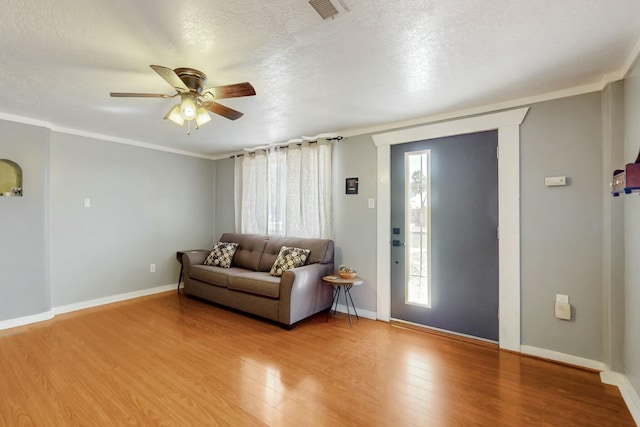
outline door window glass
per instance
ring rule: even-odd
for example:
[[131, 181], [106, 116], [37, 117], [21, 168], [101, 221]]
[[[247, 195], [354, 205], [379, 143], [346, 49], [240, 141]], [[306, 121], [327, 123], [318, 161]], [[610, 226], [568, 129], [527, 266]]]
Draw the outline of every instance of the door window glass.
[[405, 229], [407, 233], [405, 250], [406, 268], [405, 298], [407, 303], [429, 307], [430, 303], [430, 189], [430, 150], [405, 153]]

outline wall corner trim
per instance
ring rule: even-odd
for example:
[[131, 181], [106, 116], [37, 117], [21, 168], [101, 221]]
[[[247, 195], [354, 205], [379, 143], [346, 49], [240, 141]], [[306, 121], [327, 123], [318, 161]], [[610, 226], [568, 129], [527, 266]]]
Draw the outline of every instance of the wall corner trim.
[[600, 373], [601, 382], [605, 384], [612, 385], [618, 387], [625, 402], [633, 418], [637, 425], [640, 425], [640, 398], [637, 392], [633, 387], [626, 376], [623, 374], [607, 370]]
[[611, 371], [609, 367], [605, 363], [563, 353], [526, 345], [521, 345], [521, 354], [539, 357], [545, 359], [581, 367], [600, 371], [600, 379], [602, 383], [618, 387], [625, 403], [631, 414], [636, 424], [640, 425], [640, 397], [629, 381], [627, 377], [623, 374]]
[[174, 290], [177, 288], [177, 284], [172, 284], [170, 285], [165, 285], [132, 292], [124, 293], [86, 301], [60, 306], [54, 307], [53, 311], [56, 315], [81, 310], [88, 308], [104, 305], [127, 300], [159, 293], [166, 292], [170, 290]]
[[51, 310], [45, 312], [6, 320], [0, 321], [0, 330], [8, 329], [27, 325], [44, 321], [52, 319], [54, 316], [54, 312]]
[[[376, 312], [371, 311], [358, 308], [357, 311], [358, 317], [364, 318], [372, 320], [377, 320]], [[342, 314], [347, 314], [348, 309], [351, 316], [353, 321], [355, 321], [355, 317], [356, 315], [353, 311], [353, 307], [349, 308], [344, 304], [338, 304], [336, 308], [337, 312], [344, 313]], [[340, 319], [341, 322], [344, 319]]]
[[622, 68], [619, 72], [616, 80], [623, 79], [621, 78], [626, 78], [636, 62], [640, 57], [640, 40], [639, 38], [629, 55], [625, 63]]
[[521, 345], [521, 354], [528, 355], [563, 363], [576, 366], [599, 371], [607, 371], [608, 367], [605, 363], [564, 353], [554, 351], [527, 345]]
[[59, 126], [49, 122], [37, 119], [9, 114], [0, 112], [0, 120], [4, 120], [24, 124], [40, 127], [48, 129], [52, 132], [55, 132], [84, 137], [91, 139], [116, 143], [144, 148], [152, 150], [166, 152], [174, 154], [211, 160], [216, 160], [222, 158], [183, 150], [175, 149], [168, 147], [146, 142], [117, 137]]
[[14, 328], [52, 319], [57, 315], [93, 307], [155, 294], [169, 291], [176, 290], [178, 284], [170, 284], [127, 293], [110, 296], [56, 307], [46, 312], [28, 316], [0, 321], [0, 330]]

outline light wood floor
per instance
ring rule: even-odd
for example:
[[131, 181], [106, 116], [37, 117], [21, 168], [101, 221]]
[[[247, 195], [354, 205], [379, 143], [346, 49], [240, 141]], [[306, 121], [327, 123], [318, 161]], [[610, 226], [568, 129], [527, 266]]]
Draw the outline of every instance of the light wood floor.
[[274, 325], [187, 298], [175, 291], [59, 316], [51, 321], [0, 332], [0, 426], [111, 426], [136, 425], [193, 426], [231, 425], [236, 426], [394, 426], [523, 425], [630, 426], [635, 425], [616, 387], [601, 384], [597, 374], [383, 323], [361, 318], [350, 330], [346, 316], [341, 314], [327, 322], [321, 313], [288, 332]]

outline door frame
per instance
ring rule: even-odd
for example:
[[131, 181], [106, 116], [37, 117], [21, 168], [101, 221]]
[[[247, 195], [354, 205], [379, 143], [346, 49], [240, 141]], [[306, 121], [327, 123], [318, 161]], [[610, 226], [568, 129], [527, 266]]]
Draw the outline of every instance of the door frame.
[[450, 136], [494, 130], [498, 130], [498, 198], [499, 258], [499, 346], [503, 349], [520, 352], [521, 332], [520, 259], [520, 126], [530, 107], [526, 107], [512, 110], [422, 125], [406, 129], [371, 135], [377, 150], [377, 167], [378, 171], [377, 192], [378, 203], [377, 220], [377, 320], [390, 321], [391, 295], [390, 265], [391, 261], [390, 230], [391, 219], [390, 186], [390, 146], [405, 143]]

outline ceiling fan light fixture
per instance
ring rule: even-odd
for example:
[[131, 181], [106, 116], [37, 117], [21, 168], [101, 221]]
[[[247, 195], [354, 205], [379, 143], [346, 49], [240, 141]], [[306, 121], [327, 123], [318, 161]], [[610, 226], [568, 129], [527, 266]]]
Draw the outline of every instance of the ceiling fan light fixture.
[[181, 111], [181, 104], [176, 104], [164, 117], [164, 119], [169, 120], [180, 126], [184, 125], [184, 118]]
[[248, 82], [205, 88], [206, 75], [198, 70], [190, 68], [179, 68], [173, 69], [157, 65], [151, 65], [152, 69], [177, 92], [172, 95], [160, 94], [121, 92], [111, 92], [111, 97], [165, 98], [180, 96], [180, 103], [172, 107], [170, 111], [163, 117], [182, 127], [187, 121], [188, 129], [186, 134], [190, 134], [191, 122], [195, 121], [196, 129], [212, 120], [208, 112], [213, 113], [231, 120], [237, 120], [244, 114], [214, 101], [218, 99], [236, 98], [257, 95], [252, 85]]
[[195, 103], [193, 95], [189, 93], [189, 94], [182, 94], [182, 100], [180, 108], [182, 115], [185, 120], [193, 120], [196, 118], [197, 110], [196, 103]]
[[211, 118], [206, 109], [202, 107], [198, 107], [196, 111], [197, 111], [196, 118], [195, 116], [196, 123], [198, 127], [210, 121], [212, 119]]

